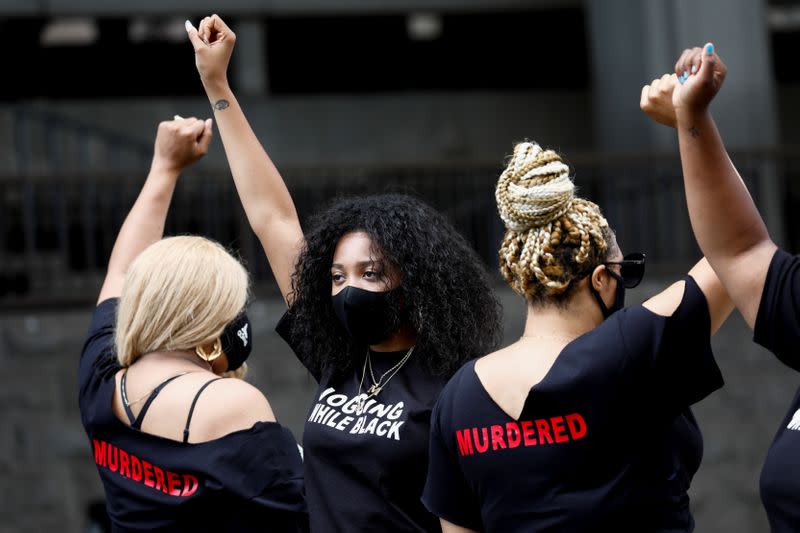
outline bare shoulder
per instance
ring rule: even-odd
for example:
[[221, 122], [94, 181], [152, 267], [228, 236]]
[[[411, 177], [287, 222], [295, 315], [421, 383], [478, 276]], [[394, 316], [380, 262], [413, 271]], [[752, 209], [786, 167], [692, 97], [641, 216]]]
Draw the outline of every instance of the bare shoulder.
[[508, 356], [515, 353], [518, 349], [514, 344], [512, 344], [485, 355], [475, 360], [475, 364], [476, 372], [478, 369], [485, 370], [495, 369], [497, 367], [504, 367]]
[[261, 391], [252, 385], [240, 379], [234, 378], [227, 378], [216, 381], [205, 390], [198, 400], [196, 407], [196, 423], [192, 421], [192, 430], [190, 436], [190, 442], [197, 442], [219, 438], [233, 432], [252, 428], [257, 422], [272, 422], [276, 420], [268, 400]]
[[218, 381], [215, 388], [219, 400], [218, 404], [224, 407], [227, 415], [233, 418], [240, 418], [245, 421], [275, 421], [274, 414], [266, 397], [259, 389], [244, 380], [236, 378], [227, 378]]

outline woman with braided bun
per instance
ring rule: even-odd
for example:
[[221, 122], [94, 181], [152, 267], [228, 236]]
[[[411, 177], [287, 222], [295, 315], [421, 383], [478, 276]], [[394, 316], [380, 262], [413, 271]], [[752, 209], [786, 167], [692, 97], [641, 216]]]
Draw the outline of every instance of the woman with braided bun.
[[597, 205], [576, 195], [568, 168], [557, 153], [527, 142], [519, 144], [497, 184], [496, 196], [499, 213], [507, 229], [499, 253], [502, 276], [527, 302], [528, 314], [523, 336], [512, 345], [464, 365], [447, 384], [435, 406], [431, 424], [430, 463], [423, 503], [440, 518], [444, 532], [487, 531], [507, 532], [570, 531], [691, 532], [693, 525], [686, 492], [702, 456], [702, 439], [689, 407], [723, 385], [722, 378], [710, 348], [710, 337], [733, 309], [728, 297], [706, 260], [701, 260], [686, 277], [640, 305], [623, 308], [624, 290], [638, 285], [644, 270], [644, 254], [621, 255], [613, 233]]

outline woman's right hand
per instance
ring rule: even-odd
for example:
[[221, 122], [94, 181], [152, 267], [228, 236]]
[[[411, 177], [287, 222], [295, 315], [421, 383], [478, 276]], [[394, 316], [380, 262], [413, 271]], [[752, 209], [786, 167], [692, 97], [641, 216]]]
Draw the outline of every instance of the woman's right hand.
[[224, 22], [217, 14], [203, 18], [197, 29], [187, 20], [185, 26], [195, 52], [196, 66], [202, 82], [207, 89], [219, 87], [227, 85], [227, 69], [237, 36]]
[[727, 68], [715, 51], [713, 43], [708, 43], [701, 48], [697, 47], [684, 50], [675, 65], [675, 72], [680, 82], [674, 89], [672, 97], [673, 104], [677, 115], [686, 112], [693, 114], [704, 113], [713, 99], [721, 88], [727, 73]]
[[152, 168], [155, 170], [176, 176], [182, 171], [205, 155], [208, 150], [212, 137], [212, 119], [200, 120], [194, 117], [188, 118], [182, 118], [176, 115], [174, 120], [161, 122], [157, 130]]

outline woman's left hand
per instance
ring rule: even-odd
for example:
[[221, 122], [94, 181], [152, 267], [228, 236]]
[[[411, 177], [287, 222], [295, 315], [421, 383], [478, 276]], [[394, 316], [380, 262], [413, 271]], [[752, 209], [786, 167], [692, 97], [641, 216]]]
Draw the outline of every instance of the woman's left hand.
[[650, 85], [645, 85], [642, 89], [640, 103], [640, 107], [650, 118], [659, 123], [671, 127], [676, 127], [676, 118], [675, 109], [673, 105], [673, 92], [678, 82], [676, 74], [664, 74], [661, 78], [653, 80]]

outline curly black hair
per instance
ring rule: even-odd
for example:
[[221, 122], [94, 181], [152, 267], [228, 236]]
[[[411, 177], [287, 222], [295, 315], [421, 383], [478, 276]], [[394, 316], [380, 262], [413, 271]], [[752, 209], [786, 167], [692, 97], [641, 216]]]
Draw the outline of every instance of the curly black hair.
[[470, 245], [442, 215], [420, 200], [405, 194], [382, 194], [338, 200], [312, 218], [292, 278], [291, 312], [292, 318], [292, 337], [298, 340], [298, 353], [304, 354], [311, 368], [327, 368], [336, 375], [351, 370], [356, 357], [363, 355], [366, 347], [354, 344], [336, 317], [332, 306], [330, 270], [336, 245], [345, 233], [362, 230], [370, 237], [377, 257], [392, 264], [400, 274], [401, 284], [393, 293], [395, 309], [402, 309], [403, 319], [416, 332], [417, 352], [425, 355], [425, 365], [432, 374], [448, 378], [467, 361], [493, 351], [498, 345], [501, 335], [501, 308], [493, 293], [486, 269]]

